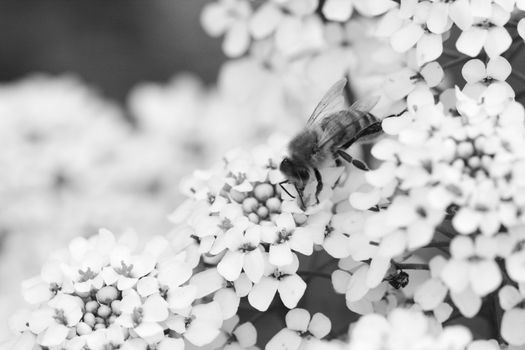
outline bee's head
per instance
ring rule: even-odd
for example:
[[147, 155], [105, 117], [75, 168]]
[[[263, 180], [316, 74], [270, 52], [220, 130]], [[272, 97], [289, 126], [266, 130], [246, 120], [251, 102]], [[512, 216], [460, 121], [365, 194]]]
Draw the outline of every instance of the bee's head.
[[301, 164], [299, 164], [291, 159], [286, 157], [282, 161], [279, 168], [282, 173], [289, 178], [299, 180], [304, 184], [308, 181], [310, 176], [309, 171], [307, 167]]

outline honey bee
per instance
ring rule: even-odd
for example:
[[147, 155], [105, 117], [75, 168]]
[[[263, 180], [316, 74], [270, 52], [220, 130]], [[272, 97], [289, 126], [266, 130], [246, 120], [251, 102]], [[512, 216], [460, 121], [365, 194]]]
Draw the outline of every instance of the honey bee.
[[320, 169], [331, 164], [341, 165], [341, 158], [360, 169], [368, 170], [366, 164], [345, 152], [355, 142], [373, 138], [382, 132], [381, 120], [368, 112], [377, 104], [379, 98], [375, 97], [359, 100], [349, 107], [345, 106], [344, 91], [347, 80], [343, 78], [335, 83], [327, 92], [316, 107], [307, 122], [305, 128], [290, 141], [288, 147], [289, 156], [283, 159], [280, 165], [280, 170], [287, 179], [281, 183], [281, 187], [289, 194], [282, 184], [289, 183], [294, 186], [300, 199], [300, 206], [304, 210], [306, 206], [303, 199], [303, 191], [314, 173], [317, 183], [315, 197], [319, 204], [318, 194], [324, 189]]

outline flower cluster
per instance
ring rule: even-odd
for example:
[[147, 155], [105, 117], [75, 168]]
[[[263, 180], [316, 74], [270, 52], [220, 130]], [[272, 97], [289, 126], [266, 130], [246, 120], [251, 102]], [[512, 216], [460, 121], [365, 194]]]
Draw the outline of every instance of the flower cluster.
[[[225, 164], [212, 171], [196, 174], [186, 182], [185, 187], [190, 197], [170, 218], [177, 225], [173, 235], [186, 250], [195, 267], [204, 269], [205, 274], [216, 273], [222, 280], [217, 286], [228, 288], [236, 297], [234, 313], [241, 297], [247, 296], [249, 304], [257, 310], [267, 311], [277, 292], [286, 307], [294, 309], [305, 292], [306, 284], [298, 274], [299, 262], [298, 255], [309, 256], [314, 252], [314, 244], [322, 244], [325, 238], [323, 233], [328, 222], [316, 225], [311, 220], [333, 205], [329, 199], [332, 191], [327, 181], [327, 189], [320, 195], [322, 202], [304, 213], [299, 207], [297, 198], [289, 197], [294, 187], [283, 183], [285, 179], [277, 168], [283, 156], [283, 139], [277, 136], [270, 145], [257, 148], [253, 152], [233, 151], [224, 158]], [[335, 184], [342, 168], [332, 168], [324, 172], [325, 178]]]
[[[444, 303], [449, 294], [453, 305], [466, 317], [475, 317], [483, 306], [482, 298], [498, 290], [504, 283], [523, 283], [514, 271], [521, 270], [512, 259], [521, 253], [520, 234], [523, 220], [522, 184], [518, 173], [522, 163], [525, 135], [523, 107], [509, 96], [507, 85], [497, 82], [480, 88], [473, 99], [457, 88], [455, 108], [452, 112], [446, 112], [442, 103], [435, 104], [432, 94], [426, 89], [415, 90], [408, 97], [408, 111], [399, 117], [383, 122], [384, 131], [397, 137], [380, 140], [371, 151], [374, 156], [383, 161], [378, 169], [369, 172], [364, 176], [375, 188], [368, 192], [351, 193], [350, 200], [355, 206], [378, 204], [387, 199], [384, 209], [369, 216], [364, 225], [364, 234], [379, 245], [378, 255], [371, 260], [396, 259], [405, 253], [426, 247], [449, 247], [451, 258], [437, 256], [430, 261], [431, 278], [417, 288], [414, 301], [426, 311], [433, 311], [438, 319], [446, 320], [452, 311], [450, 304]], [[517, 325], [507, 322], [501, 325], [501, 333], [511, 344], [522, 344], [522, 340], [516, 341], [512, 328]]]
[[217, 346], [239, 342], [247, 346], [255, 344], [255, 332], [249, 323], [237, 325], [238, 319], [233, 318], [223, 323], [225, 313], [220, 302], [204, 300], [205, 292], [189, 280], [193, 271], [183, 252], [179, 252], [164, 238], [159, 236], [150, 240], [141, 252], [136, 252], [136, 238], [129, 234], [116, 239], [112, 233], [102, 229], [99, 234], [87, 240], [79, 238], [72, 241], [68, 251], [58, 255], [44, 266], [40, 276], [25, 282], [23, 293], [26, 301], [34, 305], [33, 309], [19, 313], [12, 324], [22, 335], [11, 345], [18, 349], [33, 349], [35, 344], [47, 349], [104, 349], [110, 348], [133, 349], [183, 349], [187, 342], [197, 346], [202, 346], [215, 341]]
[[[123, 132], [121, 149], [130, 154], [144, 145], [143, 141], [127, 142], [129, 132], [149, 134], [153, 150], [176, 148], [188, 151], [178, 158], [188, 166], [200, 153], [217, 158], [223, 155], [223, 162], [208, 171], [196, 171], [179, 186], [187, 199], [169, 217], [173, 227], [168, 235], [153, 238], [137, 253], [132, 238], [118, 239], [103, 229], [97, 237], [74, 240], [66, 254], [60, 254], [44, 267], [40, 276], [24, 283], [24, 298], [35, 306], [12, 320], [19, 334], [14, 348], [77, 349], [179, 349], [205, 346], [214, 349], [251, 349], [266, 342], [266, 349], [428, 349], [443, 350], [512, 349], [525, 346], [522, 326], [525, 321], [525, 204], [525, 110], [519, 101], [525, 94], [518, 84], [525, 81], [516, 64], [523, 43], [525, 2], [518, 0], [399, 0], [217, 0], [205, 6], [200, 20], [212, 36], [224, 35], [223, 51], [236, 59], [222, 66], [217, 87], [205, 90], [195, 79], [183, 77], [165, 85], [145, 84], [132, 91], [129, 103], [137, 128]], [[312, 176], [302, 192], [279, 171], [289, 138], [274, 135], [266, 145], [224, 153], [230, 142], [252, 145], [271, 132], [298, 130], [327, 87], [342, 76], [350, 79], [344, 98], [348, 103], [362, 95], [375, 95], [379, 101], [371, 113], [380, 118], [384, 137], [358, 155], [372, 170], [329, 159], [319, 163], [320, 176]], [[257, 320], [274, 315], [284, 324], [271, 335], [265, 327], [254, 328]], [[151, 175], [176, 176], [161, 166], [147, 164]], [[335, 119], [316, 125], [316, 132], [334, 132]], [[492, 329], [480, 338], [475, 326], [478, 321]], [[106, 158], [104, 153], [87, 159], [89, 165]], [[475, 317], [468, 327], [450, 325]], [[346, 151], [355, 156], [361, 151], [355, 146]], [[33, 142], [36, 134], [28, 131], [28, 139]], [[349, 341], [342, 341], [350, 325]]]
[[[72, 238], [72, 234], [90, 235], [103, 225], [112, 229], [122, 230], [132, 226], [140, 232], [159, 234], [166, 232], [170, 228], [164, 217], [180, 197], [176, 187], [182, 175], [195, 167], [199, 159], [193, 150], [178, 144], [175, 135], [159, 134], [157, 129], [143, 127], [142, 121], [133, 124], [125, 118], [122, 108], [104, 99], [91, 88], [75, 77], [35, 75], [19, 81], [0, 85], [0, 142], [2, 146], [0, 165], [3, 170], [0, 175], [0, 235], [2, 243], [0, 254], [0, 275], [3, 281], [0, 287], [0, 322], [4, 323], [21, 301], [17, 286], [25, 276], [35, 274], [49, 252], [59, 248]], [[0, 339], [5, 338], [5, 330], [0, 329]]]
[[350, 330], [349, 343], [341, 344], [333, 342], [324, 344], [326, 349], [371, 350], [377, 349], [394, 350], [408, 349], [419, 350], [472, 350], [476, 349], [499, 350], [499, 344], [494, 340], [472, 340], [472, 335], [466, 327], [460, 326], [448, 326], [443, 328], [432, 319], [413, 309], [395, 309], [387, 317], [374, 314], [364, 316], [356, 322]]

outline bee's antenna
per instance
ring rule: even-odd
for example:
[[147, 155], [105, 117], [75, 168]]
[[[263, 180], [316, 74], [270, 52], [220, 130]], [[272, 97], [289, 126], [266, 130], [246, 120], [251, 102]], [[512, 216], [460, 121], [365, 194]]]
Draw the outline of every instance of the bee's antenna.
[[295, 199], [296, 197], [291, 194], [283, 185], [283, 184], [288, 183], [290, 182], [287, 180], [284, 181], [280, 182], [279, 185], [283, 191], [287, 194], [292, 198]]

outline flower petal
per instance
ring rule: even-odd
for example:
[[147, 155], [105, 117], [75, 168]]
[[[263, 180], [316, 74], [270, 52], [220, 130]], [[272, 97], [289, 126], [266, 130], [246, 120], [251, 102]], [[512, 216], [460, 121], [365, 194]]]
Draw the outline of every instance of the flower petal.
[[284, 349], [291, 350], [299, 350], [302, 340], [298, 333], [285, 328], [281, 330], [270, 339], [266, 345], [265, 350], [280, 350]]
[[407, 51], [415, 45], [424, 33], [424, 32], [420, 25], [414, 23], [410, 23], [402, 28], [391, 36], [391, 40], [390, 41], [393, 49], [398, 52], [402, 53]]
[[303, 296], [307, 286], [305, 282], [297, 275], [289, 275], [282, 279], [279, 284], [278, 289], [279, 294], [282, 301], [285, 306], [291, 309], [296, 307], [299, 301]]
[[237, 279], [241, 273], [244, 262], [244, 254], [239, 251], [227, 251], [226, 253], [217, 266], [217, 270], [226, 280], [233, 281]]
[[307, 310], [300, 308], [290, 310], [286, 315], [285, 318], [287, 328], [296, 331], [302, 332], [306, 332], [308, 328], [310, 321], [310, 314]]
[[525, 344], [525, 332], [523, 332], [523, 326], [525, 323], [525, 309], [512, 309], [505, 312], [502, 318], [501, 325], [501, 335], [508, 343], [512, 345], [519, 346]]
[[480, 52], [482, 48], [485, 43], [487, 36], [487, 30], [482, 29], [477, 27], [470, 27], [470, 28], [462, 32], [456, 43], [456, 47], [458, 51], [472, 57], [477, 56]]
[[452, 300], [456, 306], [465, 317], [469, 318], [473, 317], [477, 314], [481, 307], [482, 302], [481, 298], [477, 295], [469, 288], [465, 288], [461, 293], [452, 292], [450, 293]]
[[308, 331], [315, 337], [319, 339], [323, 338], [330, 333], [331, 327], [331, 323], [330, 319], [321, 313], [317, 313], [312, 316], [311, 322], [308, 327]]
[[279, 286], [279, 282], [273, 278], [268, 277], [264, 277], [258, 282], [260, 283], [255, 284], [248, 295], [248, 300], [251, 306], [260, 311], [266, 311], [271, 303]]

